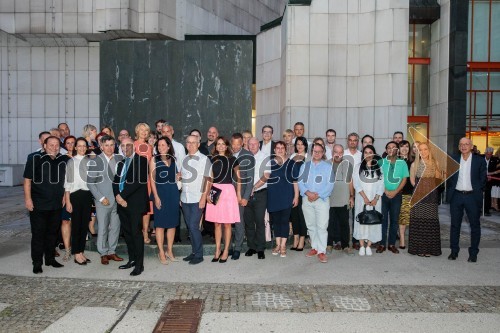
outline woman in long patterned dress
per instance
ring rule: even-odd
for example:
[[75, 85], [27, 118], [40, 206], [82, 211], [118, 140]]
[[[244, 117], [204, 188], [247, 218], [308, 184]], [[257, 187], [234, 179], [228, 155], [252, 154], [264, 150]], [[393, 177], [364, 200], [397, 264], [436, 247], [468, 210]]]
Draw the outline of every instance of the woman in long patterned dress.
[[[405, 238], [406, 228], [410, 223], [410, 211], [411, 207], [410, 202], [413, 191], [413, 186], [410, 181], [407, 181], [402, 191], [402, 201], [400, 214], [399, 219], [399, 232], [400, 238], [399, 249], [406, 249], [406, 245]], [[409, 171], [414, 158], [414, 156], [410, 148], [410, 144], [407, 140], [402, 140], [399, 145], [399, 158], [405, 161]]]
[[441, 175], [438, 163], [432, 156], [431, 152], [427, 143], [420, 143], [418, 147], [419, 152], [416, 156], [415, 161], [412, 165], [410, 171], [410, 180], [415, 189], [412, 199], [413, 206], [410, 212], [410, 226], [408, 248], [408, 253], [426, 257], [442, 255], [441, 248], [440, 227], [439, 223], [438, 208], [439, 192], [437, 188]]

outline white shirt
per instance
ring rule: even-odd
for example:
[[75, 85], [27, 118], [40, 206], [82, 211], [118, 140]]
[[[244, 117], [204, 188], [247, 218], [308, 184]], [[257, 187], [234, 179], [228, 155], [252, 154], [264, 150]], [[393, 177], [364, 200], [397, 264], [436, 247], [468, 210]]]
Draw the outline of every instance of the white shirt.
[[327, 160], [331, 160], [333, 156], [333, 148], [330, 148], [327, 143], [327, 145], [325, 147], [325, 156]]
[[182, 176], [182, 184], [181, 201], [184, 203], [198, 203], [200, 200], [204, 190], [204, 177], [209, 177], [211, 170], [211, 161], [204, 155], [198, 151], [193, 155], [186, 155], [182, 162], [182, 166], [181, 170]]
[[471, 170], [472, 152], [467, 159], [468, 160], [464, 160], [462, 155], [461, 154], [460, 162], [460, 166], [456, 188], [456, 190], [463, 191], [471, 191], [473, 190], [471, 182]]
[[178, 142], [174, 139], [172, 139], [172, 143], [175, 153], [175, 155], [177, 167], [178, 170], [181, 170], [182, 165], [182, 161], [183, 161], [186, 155], [184, 146], [180, 143]]
[[[264, 174], [265, 173], [269, 173], [271, 172], [270, 161], [271, 160], [269, 155], [267, 155], [261, 151], [258, 151], [254, 156], [255, 160], [254, 179], [254, 185], [257, 183]], [[258, 191], [267, 188], [267, 182], [260, 187], [255, 191]]]
[[355, 154], [352, 154], [349, 149], [346, 149], [344, 152], [344, 157], [347, 156], [352, 156], [354, 160], [355, 166], [354, 164], [354, 168], [357, 164], [358, 165], [361, 163], [362, 155], [361, 151], [358, 150], [357, 149]]
[[[84, 156], [80, 155], [76, 155], [71, 159], [67, 162], [67, 168], [65, 178], [65, 182], [64, 187], [67, 192], [73, 193], [79, 190], [89, 191], [87, 184], [88, 165], [85, 164], [89, 161]], [[81, 163], [83, 159], [83, 165]]]
[[260, 151], [269, 156], [271, 155], [271, 148], [272, 140], [267, 143], [267, 145], [263, 140], [262, 145], [262, 147]]

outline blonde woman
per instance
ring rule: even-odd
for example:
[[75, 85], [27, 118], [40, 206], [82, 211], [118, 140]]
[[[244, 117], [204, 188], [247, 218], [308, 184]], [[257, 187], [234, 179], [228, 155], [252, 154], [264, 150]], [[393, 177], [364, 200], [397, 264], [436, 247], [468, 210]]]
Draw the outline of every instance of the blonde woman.
[[97, 134], [97, 129], [94, 125], [88, 124], [83, 127], [83, 132], [82, 136], [86, 139], [87, 143], [88, 143], [89, 155], [99, 155], [101, 152], [98, 144], [96, 140]]
[[[150, 136], [151, 132], [149, 125], [143, 122], [141, 122], [136, 125], [135, 130], [135, 134], [134, 149], [135, 153], [146, 158], [149, 162], [153, 154], [153, 147], [149, 144], [148, 140]], [[150, 216], [153, 212], [152, 202], [150, 200], [150, 206], [149, 210], [143, 217], [142, 225], [143, 225], [142, 231], [143, 233], [144, 243], [148, 244], [151, 243], [148, 233], [150, 220]], [[148, 195], [152, 194], [151, 193], [151, 187], [150, 182], [148, 177]]]
[[113, 130], [110, 126], [106, 125], [102, 127], [101, 132], [101, 133], [105, 133], [110, 136], [114, 138], [115, 138], [115, 134]]
[[285, 154], [286, 152], [286, 157], [288, 158], [293, 154], [295, 149], [293, 140], [294, 136], [294, 132], [290, 129], [286, 129], [283, 133], [283, 141], [285, 144], [286, 149]]
[[439, 193], [436, 187], [441, 179], [441, 172], [438, 163], [433, 157], [430, 149], [428, 143], [420, 143], [418, 146], [418, 153], [410, 169], [410, 182], [415, 187], [414, 198], [419, 201], [412, 207], [410, 214], [410, 226], [408, 248], [408, 253], [424, 257], [437, 256], [441, 255], [441, 244], [438, 208]]

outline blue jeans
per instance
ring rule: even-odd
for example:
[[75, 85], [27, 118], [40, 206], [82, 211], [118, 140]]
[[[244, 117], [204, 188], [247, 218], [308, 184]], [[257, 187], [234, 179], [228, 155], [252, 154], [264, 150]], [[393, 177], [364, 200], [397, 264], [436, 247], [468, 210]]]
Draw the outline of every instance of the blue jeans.
[[199, 208], [199, 203], [186, 203], [182, 202], [182, 208], [185, 221], [188, 228], [192, 247], [192, 252], [195, 258], [203, 258], [203, 250], [202, 237], [201, 232], [199, 226], [200, 220], [202, 213], [202, 209]]
[[400, 191], [394, 198], [390, 199], [383, 193], [382, 200], [382, 212], [383, 216], [382, 225], [382, 236], [381, 245], [387, 246], [387, 235], [388, 223], [390, 220], [389, 231], [389, 245], [395, 245], [397, 237], [398, 226], [398, 222], [401, 208], [402, 200], [402, 195]]

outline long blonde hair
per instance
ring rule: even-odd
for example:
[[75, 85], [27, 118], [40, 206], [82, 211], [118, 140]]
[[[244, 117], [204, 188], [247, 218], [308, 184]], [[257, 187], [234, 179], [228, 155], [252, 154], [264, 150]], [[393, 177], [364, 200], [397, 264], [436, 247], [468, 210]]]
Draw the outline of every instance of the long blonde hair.
[[[417, 168], [418, 170], [418, 167], [420, 164], [421, 159], [419, 150], [421, 145], [426, 145], [429, 151], [428, 164], [426, 164], [426, 168], [428, 166], [433, 166], [440, 172], [439, 164], [435, 158], [433, 156], [431, 148], [427, 142], [420, 142], [418, 146], [418, 152], [415, 156], [415, 165]], [[423, 160], [422, 161], [425, 163]]]

